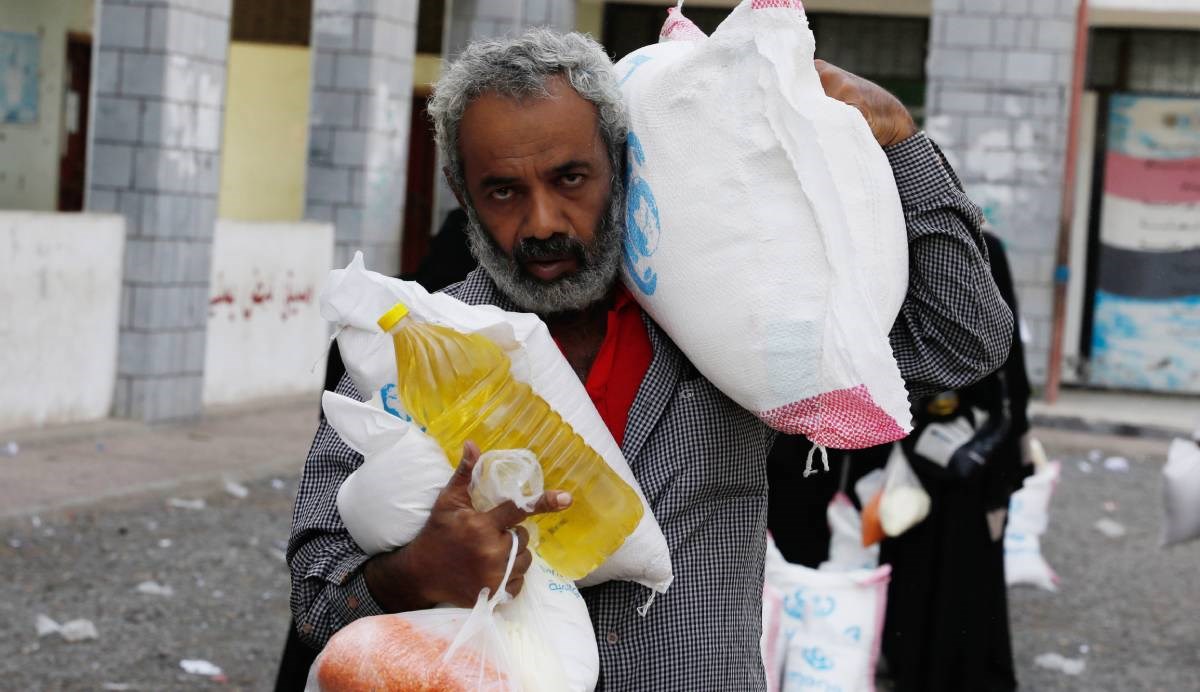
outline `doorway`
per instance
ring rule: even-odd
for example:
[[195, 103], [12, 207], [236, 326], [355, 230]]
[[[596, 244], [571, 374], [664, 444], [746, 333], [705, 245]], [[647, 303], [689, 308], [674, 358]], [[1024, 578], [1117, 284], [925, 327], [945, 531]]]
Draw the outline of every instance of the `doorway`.
[[63, 135], [59, 166], [58, 211], [75, 212], [83, 210], [86, 170], [92, 48], [92, 36], [71, 31], [67, 37], [65, 71], [65, 84], [63, 105]]

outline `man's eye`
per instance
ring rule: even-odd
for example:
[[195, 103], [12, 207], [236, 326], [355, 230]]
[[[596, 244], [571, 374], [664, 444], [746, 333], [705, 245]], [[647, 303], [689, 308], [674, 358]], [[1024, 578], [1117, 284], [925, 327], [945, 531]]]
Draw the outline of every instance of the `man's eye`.
[[580, 185], [584, 179], [584, 175], [577, 173], [563, 175], [561, 178], [561, 182], [568, 187], [572, 187]]
[[512, 188], [505, 187], [503, 188], [496, 188], [491, 193], [492, 198], [498, 201], [505, 201], [511, 198], [514, 193]]

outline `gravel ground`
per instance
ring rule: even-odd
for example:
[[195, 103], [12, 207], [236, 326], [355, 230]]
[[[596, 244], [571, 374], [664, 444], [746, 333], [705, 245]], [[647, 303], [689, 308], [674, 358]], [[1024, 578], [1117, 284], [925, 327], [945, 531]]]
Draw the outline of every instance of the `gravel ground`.
[[[1051, 524], [1043, 543], [1043, 554], [1061, 578], [1058, 594], [1025, 587], [1010, 589], [1010, 612], [1013, 626], [1014, 652], [1023, 689], [1050, 692], [1070, 690], [1192, 692], [1200, 691], [1200, 541], [1166, 548], [1159, 547], [1162, 518], [1162, 470], [1167, 443], [1148, 444], [1059, 433], [1045, 436], [1050, 453], [1062, 461], [1063, 475], [1051, 505]], [[1036, 656], [1051, 652], [1086, 662], [1084, 673], [1074, 676], [1034, 666]], [[1088, 460], [1094, 449], [1107, 456], [1123, 456], [1130, 462], [1129, 472], [1114, 472]], [[1103, 517], [1120, 523], [1128, 532], [1120, 538], [1109, 538], [1094, 526]], [[1091, 465], [1090, 473], [1080, 469], [1081, 462]]]
[[[164, 497], [144, 499], [118, 507], [10, 521], [0, 526], [0, 562], [5, 577], [0, 582], [0, 690], [93, 690], [112, 689], [155, 690], [208, 688], [262, 690], [272, 687], [287, 627], [289, 587], [283, 553], [291, 515], [294, 479], [248, 483], [249, 497], [240, 500], [222, 492], [208, 494], [205, 509], [168, 508]], [[62, 623], [79, 618], [94, 622], [99, 639], [69, 644], [56, 635], [38, 638], [34, 624], [39, 613]], [[186, 674], [179, 663], [185, 659], [204, 659], [223, 669], [223, 679]], [[170, 597], [136, 592], [137, 584], [151, 580], [174, 590]]]
[[[207, 493], [205, 509], [168, 508], [162, 496], [58, 515], [15, 519], [0, 524], [0, 690], [34, 690], [171, 689], [271, 689], [288, 619], [288, 583], [282, 554], [290, 517], [294, 479], [248, 483], [249, 496], [240, 500], [222, 492]], [[1063, 690], [1188, 692], [1200, 689], [1200, 541], [1166, 550], [1159, 548], [1162, 444], [1046, 433], [1050, 454], [1063, 460], [1064, 476], [1052, 505], [1051, 529], [1044, 541], [1044, 553], [1063, 579], [1058, 594], [1021, 587], [1010, 591], [1016, 660], [1023, 689], [1053, 692]], [[69, 644], [56, 635], [39, 638], [34, 627], [38, 613], [62, 622], [79, 618], [93, 620], [100, 636], [95, 640]], [[1086, 668], [1078, 677], [1034, 666], [1035, 656], [1050, 652], [1085, 661]], [[1112, 472], [1097, 463], [1089, 474], [1077, 465], [1093, 449], [1130, 459], [1129, 472]], [[182, 659], [204, 659], [223, 669], [223, 677], [192, 675], [181, 670]], [[1121, 523], [1129, 531], [1123, 538], [1110, 539], [1093, 527], [1104, 516]], [[139, 594], [135, 586], [151, 579], [174, 590], [171, 596]]]

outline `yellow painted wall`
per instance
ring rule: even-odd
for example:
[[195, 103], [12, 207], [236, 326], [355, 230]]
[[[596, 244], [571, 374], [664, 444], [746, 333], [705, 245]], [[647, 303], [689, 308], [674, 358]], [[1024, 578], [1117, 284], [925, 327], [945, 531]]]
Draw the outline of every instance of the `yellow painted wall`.
[[306, 47], [234, 42], [230, 46], [223, 133], [219, 217], [253, 221], [297, 221], [303, 218], [309, 118], [311, 68], [310, 51]]
[[599, 41], [603, 37], [603, 25], [604, 3], [600, 0], [579, 0], [576, 5], [575, 24], [575, 31], [588, 34]]
[[414, 76], [413, 83], [415, 89], [427, 88], [435, 84], [441, 75], [442, 63], [442, 56], [425, 53], [419, 53], [415, 55], [414, 66]]

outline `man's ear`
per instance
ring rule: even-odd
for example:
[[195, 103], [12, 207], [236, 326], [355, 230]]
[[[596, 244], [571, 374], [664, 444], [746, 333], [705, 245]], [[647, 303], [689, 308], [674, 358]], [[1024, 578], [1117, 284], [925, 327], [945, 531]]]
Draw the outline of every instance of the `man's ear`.
[[454, 179], [448, 166], [444, 166], [442, 171], [449, 188], [451, 189], [457, 201], [460, 208], [466, 209], [467, 207], [464, 198], [464, 194], [455, 183]]

